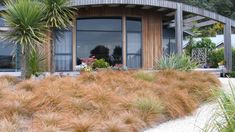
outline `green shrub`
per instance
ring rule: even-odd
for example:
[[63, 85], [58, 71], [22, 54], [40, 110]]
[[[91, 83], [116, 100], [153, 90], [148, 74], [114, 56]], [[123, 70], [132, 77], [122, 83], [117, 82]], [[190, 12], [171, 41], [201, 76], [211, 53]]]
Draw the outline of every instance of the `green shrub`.
[[[220, 48], [222, 49], [217, 49], [212, 51], [210, 55], [208, 57], [208, 64], [211, 66], [209, 67], [216, 68], [218, 67], [218, 63], [222, 61], [224, 61], [226, 63], [224, 59], [224, 48]], [[233, 70], [235, 70], [235, 48], [233, 48], [232, 51], [232, 56], [233, 56], [232, 60], [233, 66]]]
[[139, 98], [134, 104], [134, 106], [142, 112], [150, 114], [157, 114], [163, 112], [165, 108], [160, 101], [157, 100], [153, 98]]
[[208, 57], [208, 64], [209, 64], [211, 68], [217, 68], [218, 67], [218, 63], [224, 60], [224, 50], [222, 47], [221, 49], [217, 49], [211, 52], [211, 53]]
[[146, 81], [153, 82], [155, 80], [155, 76], [154, 73], [148, 72], [140, 71], [134, 74], [135, 78]]
[[192, 50], [198, 48], [206, 48], [207, 50], [208, 55], [210, 55], [211, 51], [212, 51], [216, 48], [216, 44], [211, 41], [211, 39], [207, 38], [202, 38], [202, 40], [195, 42], [193, 38], [191, 37], [189, 40], [189, 45], [186, 46], [185, 51], [186, 55], [187, 55], [191, 56], [192, 54]]
[[193, 69], [197, 67], [199, 65], [196, 62], [191, 59], [192, 58], [184, 54], [182, 55], [171, 54], [173, 55], [165, 56], [164, 56], [156, 62], [156, 64], [155, 69], [160, 70], [174, 69], [175, 70], [188, 71]]
[[231, 71], [233, 72], [228, 73], [228, 76], [234, 78], [235, 76], [235, 71]]
[[217, 112], [211, 119], [204, 129], [205, 129], [205, 132], [212, 132], [216, 131], [221, 132], [234, 132], [235, 128], [235, 88], [230, 81], [230, 84], [231, 92], [227, 93], [223, 91], [221, 91], [220, 96], [218, 100], [219, 106], [221, 111], [219, 111], [219, 115]]
[[110, 66], [108, 62], [107, 62], [103, 59], [99, 59], [95, 61], [92, 66], [94, 69], [99, 68], [108, 68]]

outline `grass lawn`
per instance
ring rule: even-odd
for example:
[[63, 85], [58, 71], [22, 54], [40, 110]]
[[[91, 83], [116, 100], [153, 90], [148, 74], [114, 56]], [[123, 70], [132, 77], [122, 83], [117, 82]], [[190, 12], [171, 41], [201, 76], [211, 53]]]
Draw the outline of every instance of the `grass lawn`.
[[188, 115], [196, 109], [200, 104], [213, 98], [212, 90], [217, 90], [220, 84], [218, 79], [214, 76], [206, 73], [196, 72], [184, 72], [169, 70], [157, 72], [129, 71], [102, 71], [95, 73], [85, 73], [76, 78], [68, 77], [48, 77], [42, 80], [29, 80], [21, 81], [11, 77], [0, 77], [0, 131], [12, 132], [17, 131], [66, 131], [85, 132], [89, 131], [102, 132], [138, 132], [168, 120]]

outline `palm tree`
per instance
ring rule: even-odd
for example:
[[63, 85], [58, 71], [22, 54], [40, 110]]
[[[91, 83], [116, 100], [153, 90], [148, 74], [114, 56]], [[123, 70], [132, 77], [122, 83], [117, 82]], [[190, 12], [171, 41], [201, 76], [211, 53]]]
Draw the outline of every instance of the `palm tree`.
[[6, 33], [4, 36], [5, 39], [9, 41], [14, 43], [17, 47], [18, 44], [21, 48], [21, 63], [22, 77], [25, 78], [28, 76], [27, 60], [29, 55], [31, 51], [36, 51], [37, 47], [44, 43], [45, 38], [46, 26], [45, 22], [43, 21], [43, 17], [44, 15], [42, 11], [43, 11], [43, 7], [38, 1], [34, 0], [9, 0], [5, 2], [6, 7], [7, 11], [3, 14], [3, 18], [5, 19], [7, 25], [10, 29], [12, 31]]
[[57, 29], [66, 29], [71, 26], [72, 26], [72, 19], [74, 18], [75, 12], [75, 8], [69, 6], [69, 1], [71, 0], [41, 0], [45, 7], [44, 19], [46, 22], [46, 24], [50, 32], [50, 43], [51, 51], [50, 55], [51, 59], [50, 70], [52, 73], [55, 71], [54, 57], [54, 44], [53, 39], [57, 37], [54, 36], [53, 30], [54, 31]]

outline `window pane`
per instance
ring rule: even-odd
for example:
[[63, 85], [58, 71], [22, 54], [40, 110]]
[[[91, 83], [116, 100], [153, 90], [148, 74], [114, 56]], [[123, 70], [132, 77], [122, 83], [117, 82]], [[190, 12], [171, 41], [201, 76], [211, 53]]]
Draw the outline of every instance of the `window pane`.
[[131, 53], [141, 54], [141, 33], [127, 33], [127, 46], [128, 44], [127, 48], [127, 52], [128, 54]]
[[104, 32], [106, 31], [99, 32], [79, 31], [77, 33], [77, 61], [79, 62], [80, 59], [89, 57], [94, 56], [98, 59], [104, 59], [112, 65], [117, 64], [121, 64], [122, 62], [122, 33], [120, 32]]
[[57, 37], [57, 39], [55, 41], [55, 63], [56, 71], [68, 71], [72, 70], [72, 32], [70, 31], [61, 31], [56, 33]]
[[127, 18], [127, 22], [126, 20], [127, 24], [127, 25], [126, 29], [127, 27], [127, 31], [141, 31], [142, 26], [141, 25], [141, 19], [135, 18]]
[[127, 58], [127, 64], [128, 68], [140, 68], [141, 66], [141, 56], [139, 55], [128, 55]]
[[117, 18], [118, 19], [102, 19], [96, 18], [98, 19], [79, 19], [77, 22], [77, 29], [80, 30], [98, 30], [105, 31], [103, 30], [110, 31], [121, 31], [122, 29], [122, 20]]
[[141, 63], [142, 45], [142, 40], [141, 23], [141, 19], [135, 18], [127, 18], [127, 23], [126, 21], [127, 27], [127, 64], [128, 68], [139, 68], [141, 67]]
[[[2, 27], [6, 26], [5, 23], [5, 22], [1, 16], [0, 19], [0, 27]], [[0, 8], [1, 8], [1, 7], [0, 6]]]
[[70, 71], [72, 68], [72, 56], [70, 55], [56, 55], [55, 57], [56, 67], [56, 71]]
[[72, 52], [72, 32], [70, 31], [65, 31], [61, 32], [57, 32], [57, 34], [56, 32], [57, 38], [55, 41], [56, 46], [55, 47], [55, 53], [58, 54], [71, 54]]
[[17, 67], [16, 58], [18, 56], [14, 56], [15, 50], [16, 50], [13, 45], [14, 44], [12, 44], [8, 42], [0, 41], [0, 71], [15, 71]]

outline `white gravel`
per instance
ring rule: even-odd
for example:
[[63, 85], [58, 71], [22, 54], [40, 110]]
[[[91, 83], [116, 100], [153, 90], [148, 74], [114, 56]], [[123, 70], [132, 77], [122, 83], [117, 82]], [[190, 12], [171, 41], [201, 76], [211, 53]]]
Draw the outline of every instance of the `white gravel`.
[[[174, 120], [169, 121], [155, 127], [151, 129], [144, 131], [147, 132], [202, 132], [202, 130], [208, 121], [215, 112], [218, 112], [218, 105], [216, 102], [212, 102], [210, 103], [204, 104], [191, 115], [186, 117]], [[225, 78], [220, 78], [221, 84], [222, 82], [222, 87], [226, 92], [230, 90], [229, 85], [229, 80]], [[230, 79], [230, 80], [235, 86], [235, 79]]]

